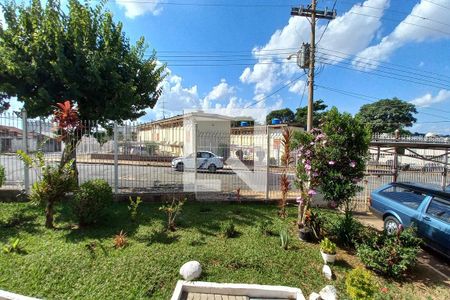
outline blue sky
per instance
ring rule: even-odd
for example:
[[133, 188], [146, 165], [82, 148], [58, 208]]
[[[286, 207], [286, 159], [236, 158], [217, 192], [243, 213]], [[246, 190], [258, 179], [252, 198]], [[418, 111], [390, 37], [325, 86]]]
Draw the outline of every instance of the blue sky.
[[[220, 107], [226, 109], [242, 108], [251, 105], [269, 110], [287, 107], [294, 109], [307, 103], [307, 89], [303, 96], [305, 77], [292, 82], [304, 73], [293, 62], [286, 59], [289, 54], [296, 52], [301, 43], [309, 41], [309, 23], [305, 18], [289, 16], [292, 5], [307, 5], [309, 1], [228, 0], [116, 0], [109, 2], [108, 7], [114, 14], [115, 19], [124, 23], [124, 30], [133, 42], [143, 35], [149, 46], [157, 51], [158, 60], [168, 64], [169, 74], [164, 84], [165, 91], [155, 110], [149, 110], [143, 121], [161, 118], [163, 101], [165, 116], [181, 113], [182, 109]], [[417, 124], [410, 130], [422, 132], [434, 132], [450, 134], [450, 17], [450, 0], [369, 0], [365, 1], [337, 0], [336, 6], [338, 18], [330, 22], [318, 46], [319, 73], [316, 79], [315, 99], [322, 99], [330, 106], [337, 106], [340, 110], [356, 113], [361, 105], [383, 98], [397, 97], [416, 104], [419, 111]], [[321, 36], [326, 27], [327, 21], [319, 21], [317, 28], [317, 37]], [[335, 1], [318, 0], [318, 8], [332, 7]], [[284, 86], [279, 92], [273, 93]]]

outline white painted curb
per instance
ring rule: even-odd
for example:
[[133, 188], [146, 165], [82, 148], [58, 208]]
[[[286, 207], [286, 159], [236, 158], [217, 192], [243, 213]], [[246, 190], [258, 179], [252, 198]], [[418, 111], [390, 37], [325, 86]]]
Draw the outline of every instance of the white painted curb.
[[38, 300], [40, 299], [36, 298], [24, 296], [1, 290], [0, 291], [0, 300]]
[[261, 285], [255, 284], [243, 284], [221, 283], [194, 281], [187, 281], [179, 280], [176, 286], [173, 294], [171, 300], [180, 300], [183, 292], [205, 293], [210, 294], [245, 296], [256, 298], [285, 298], [299, 300], [305, 300], [301, 290], [297, 288], [282, 286]]

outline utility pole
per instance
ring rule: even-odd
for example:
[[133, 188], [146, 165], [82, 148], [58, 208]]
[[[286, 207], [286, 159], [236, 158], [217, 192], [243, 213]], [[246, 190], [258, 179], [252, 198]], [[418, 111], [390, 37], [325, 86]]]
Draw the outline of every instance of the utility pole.
[[300, 16], [310, 18], [311, 30], [311, 35], [309, 51], [309, 56], [308, 89], [309, 93], [308, 97], [307, 120], [307, 132], [311, 131], [313, 124], [313, 113], [314, 79], [315, 57], [315, 35], [316, 19], [324, 19], [331, 20], [336, 17], [336, 10], [327, 10], [329, 9], [321, 10], [316, 10], [317, 0], [311, 0], [311, 5], [308, 5], [308, 7], [296, 7], [292, 8], [291, 13], [292, 16]]

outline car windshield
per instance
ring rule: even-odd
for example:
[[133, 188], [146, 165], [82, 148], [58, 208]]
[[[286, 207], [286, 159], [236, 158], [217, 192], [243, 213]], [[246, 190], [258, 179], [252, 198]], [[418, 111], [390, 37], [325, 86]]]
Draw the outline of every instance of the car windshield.
[[417, 209], [425, 198], [428, 196], [420, 192], [409, 189], [396, 186], [392, 186], [380, 192], [384, 196], [392, 200], [400, 203], [413, 209]]

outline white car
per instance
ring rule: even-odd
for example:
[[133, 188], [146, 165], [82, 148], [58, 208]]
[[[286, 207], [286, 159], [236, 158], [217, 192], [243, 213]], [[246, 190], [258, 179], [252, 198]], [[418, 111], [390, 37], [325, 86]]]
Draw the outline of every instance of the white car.
[[[223, 169], [224, 164], [223, 163], [223, 157], [218, 156], [211, 152], [207, 151], [197, 151], [197, 157], [196, 161], [197, 169], [207, 170], [210, 172], [216, 172], [217, 169]], [[185, 157], [179, 157], [172, 160], [172, 168], [178, 171], [182, 171], [186, 168], [193, 169], [194, 163], [193, 153]]]

